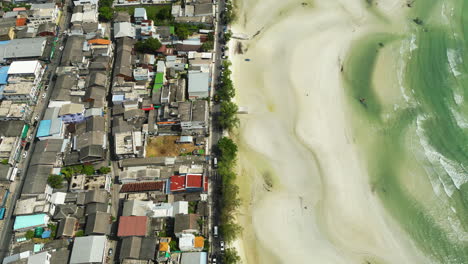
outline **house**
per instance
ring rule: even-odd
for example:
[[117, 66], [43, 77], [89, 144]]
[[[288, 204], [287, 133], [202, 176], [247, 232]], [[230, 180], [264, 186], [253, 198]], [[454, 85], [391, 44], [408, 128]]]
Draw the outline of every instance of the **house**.
[[132, 236], [130, 237], [126, 237], [122, 239], [122, 243], [119, 258], [122, 261], [126, 259], [141, 260], [150, 260], [155, 259], [156, 249], [156, 237], [140, 237]]
[[75, 6], [86, 5], [84, 4], [98, 5], [98, 0], [74, 0], [73, 2]]
[[13, 215], [17, 216], [20, 215], [27, 215], [43, 213], [50, 215], [53, 214], [54, 210], [55, 210], [55, 206], [50, 204], [48, 198], [45, 194], [41, 194], [36, 197], [29, 197], [18, 200], [17, 200], [15, 209], [13, 213]]
[[204, 100], [196, 100], [198, 101], [187, 102], [183, 102], [179, 104], [180, 123], [182, 130], [182, 135], [205, 135], [208, 131], [208, 127], [209, 123], [208, 121], [209, 117], [208, 106], [208, 102]]
[[84, 215], [84, 208], [75, 204], [65, 204], [63, 205], [58, 205], [54, 213], [53, 219], [56, 220], [60, 220], [64, 219], [68, 217], [73, 217], [77, 219], [81, 219]]
[[200, 226], [198, 222], [200, 218], [197, 214], [177, 214], [176, 216], [175, 214], [174, 234], [178, 237], [179, 237], [183, 234], [193, 234], [200, 233]]
[[125, 79], [123, 80], [129, 81], [133, 80], [133, 65], [135, 64], [134, 59], [132, 52], [134, 43], [134, 40], [128, 37], [124, 37], [117, 39], [117, 43], [115, 59], [115, 65], [113, 70], [114, 74], [114, 77], [121, 77]]
[[147, 13], [145, 8], [135, 8], [134, 13], [134, 19], [136, 24], [141, 24], [142, 21], [148, 19], [147, 17]]
[[118, 12], [113, 12], [115, 13], [113, 21], [116, 22], [131, 22], [131, 18], [129, 13], [125, 11], [116, 11]]
[[148, 216], [152, 218], [171, 217], [175, 217], [176, 214], [188, 214], [188, 201], [180, 201], [173, 203], [154, 203], [150, 201], [126, 200], [124, 204], [123, 213], [124, 216]]
[[150, 76], [150, 73], [148, 69], [146, 68], [138, 67], [134, 69], [133, 72], [134, 79], [137, 81], [148, 81]]
[[126, 37], [130, 38], [135, 39], [136, 35], [136, 30], [133, 24], [128, 22], [117, 22], [119, 23], [114, 23], [114, 38], [116, 39]]
[[60, 220], [57, 231], [56, 236], [58, 238], [69, 237], [73, 237], [78, 226], [78, 219], [74, 217], [65, 217], [64, 219]]
[[208, 257], [207, 252], [183, 252], [182, 255], [180, 264], [207, 264], [208, 262]]
[[0, 63], [4, 63], [8, 60], [16, 60], [20, 59], [24, 60], [29, 59], [38, 59], [43, 58], [44, 53], [46, 49], [47, 39], [43, 37], [39, 38], [25, 39], [13, 39], [9, 41], [5, 41], [0, 47]]
[[14, 27], [4, 27], [0, 28], [0, 41], [2, 41], [11, 40], [15, 38], [15, 34]]
[[51, 255], [50, 253], [46, 251], [47, 252], [43, 252], [32, 255], [28, 257], [28, 259], [27, 264], [50, 264], [51, 262]]
[[62, 119], [63, 122], [67, 124], [70, 123], [79, 123], [83, 121], [84, 121], [84, 115], [85, 109], [83, 104], [71, 103], [70, 104], [66, 104], [62, 106], [58, 115], [58, 117]]
[[178, 245], [181, 251], [202, 251], [204, 247], [204, 238], [200, 236], [195, 236], [192, 234], [181, 234]]
[[108, 235], [110, 232], [111, 216], [109, 213], [103, 212], [97, 212], [88, 216], [87, 219], [85, 233], [87, 235]]
[[14, 223], [13, 230], [16, 232], [20, 232], [25, 231], [36, 228], [37, 227], [46, 227], [50, 218], [47, 214], [35, 214], [33, 215], [27, 215], [17, 216]]
[[193, 100], [194, 99], [208, 98], [209, 96], [209, 73], [205, 72], [198, 72], [190, 71], [188, 74], [188, 89], [189, 99]]
[[58, 6], [55, 5], [55, 3], [41, 3], [39, 4], [32, 4], [30, 9], [33, 13], [28, 16], [28, 22], [32, 27], [37, 28], [40, 24], [47, 23], [57, 23], [58, 21], [59, 14], [59, 10]]
[[85, 199], [85, 204], [96, 203], [103, 203], [107, 204], [108, 202], [108, 193], [104, 190], [94, 190], [86, 192]]
[[141, 21], [140, 30], [140, 38], [143, 40], [145, 40], [149, 38], [154, 38], [156, 33], [155, 27], [154, 26], [154, 22], [151, 20], [143, 20]]
[[80, 68], [85, 68], [88, 66], [88, 62], [83, 55], [83, 44], [85, 41], [85, 36], [72, 35], [67, 38], [66, 44], [62, 54], [60, 66], [74, 66]]
[[152, 181], [156, 180], [160, 177], [160, 173], [159, 169], [149, 168], [140, 168], [142, 169], [132, 170], [125, 170], [119, 174], [119, 181], [122, 183], [127, 183], [145, 181]]
[[118, 231], [117, 235], [118, 237], [137, 236], [147, 236], [148, 222], [149, 224], [148, 217], [146, 216], [121, 216], [119, 219]]
[[59, 107], [52, 107], [47, 109], [43, 119], [39, 123], [39, 127], [38, 127], [36, 136], [39, 140], [54, 139], [63, 139], [65, 130], [65, 126], [62, 120], [58, 116], [60, 109]]
[[43, 37], [51, 36], [55, 36], [57, 27], [56, 28], [56, 24], [52, 22], [47, 22], [49, 23], [43, 23], [38, 26], [37, 35]]
[[10, 65], [8, 71], [8, 75], [9, 83], [13, 82], [29, 80], [35, 82], [37, 78], [41, 75], [42, 68], [43, 68], [41, 63], [37, 60], [32, 60], [34, 61], [13, 61]]
[[53, 165], [35, 165], [28, 168], [24, 182], [23, 188], [21, 193], [22, 197], [35, 196], [46, 193], [46, 194], [51, 195], [52, 193], [52, 189], [47, 183], [47, 178], [52, 172]]
[[143, 156], [144, 146], [142, 139], [142, 133], [139, 131], [129, 131], [125, 132], [115, 133], [114, 139], [115, 147], [115, 154], [118, 159], [122, 159], [126, 158]]
[[105, 236], [86, 236], [82, 237], [77, 237], [74, 242], [71, 256], [69, 264], [97, 263], [103, 263], [106, 250], [106, 244], [107, 240]]

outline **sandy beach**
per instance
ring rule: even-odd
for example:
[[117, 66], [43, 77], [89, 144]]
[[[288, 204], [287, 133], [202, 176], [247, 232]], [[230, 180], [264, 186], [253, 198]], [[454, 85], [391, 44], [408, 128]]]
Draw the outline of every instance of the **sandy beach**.
[[[233, 27], [233, 32], [251, 36], [260, 31], [256, 37], [242, 42], [245, 53], [234, 55], [234, 48], [230, 49], [233, 66], [233, 76], [237, 91], [236, 103], [249, 108], [249, 115], [242, 115], [238, 138], [240, 148], [239, 159], [239, 183], [244, 204], [239, 220], [244, 228], [243, 236], [236, 244], [242, 253], [244, 263], [430, 263], [387, 213], [370, 183], [370, 176], [363, 158], [367, 154], [354, 133], [356, 100], [347, 95], [343, 75], [347, 70], [348, 53], [353, 43], [373, 33], [397, 33], [405, 30], [404, 24], [388, 23], [388, 19], [397, 20], [406, 1], [378, 1], [378, 6], [369, 8], [364, 1], [316, 1], [312, 2], [271, 0], [265, 1], [238, 1], [238, 21]], [[384, 73], [395, 69], [395, 64], [392, 60], [392, 49], [390, 45], [379, 59], [377, 70], [374, 74], [373, 83], [383, 82], [379, 97], [386, 97], [397, 105], [404, 99], [392, 90], [397, 88], [395, 77]]]

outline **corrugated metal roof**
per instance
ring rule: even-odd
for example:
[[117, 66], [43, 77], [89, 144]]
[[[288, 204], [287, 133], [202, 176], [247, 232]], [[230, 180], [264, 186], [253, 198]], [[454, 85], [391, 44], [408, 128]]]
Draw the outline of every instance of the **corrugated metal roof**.
[[118, 232], [117, 236], [145, 236], [146, 234], [147, 229], [148, 217], [146, 216], [121, 216], [119, 220]]
[[14, 225], [14, 230], [17, 230], [32, 227], [47, 225], [49, 218], [46, 214], [35, 214], [37, 215], [32, 215], [18, 216], [16, 217]]

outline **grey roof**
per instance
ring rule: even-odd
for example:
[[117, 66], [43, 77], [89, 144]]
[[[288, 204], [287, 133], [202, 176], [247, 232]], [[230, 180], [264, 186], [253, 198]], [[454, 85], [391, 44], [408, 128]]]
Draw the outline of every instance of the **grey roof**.
[[192, 102], [192, 116], [191, 120], [193, 121], [202, 122], [207, 122], [208, 118], [208, 110], [207, 112], [208, 106], [208, 102], [205, 100], [197, 100]]
[[89, 100], [102, 101], [105, 99], [106, 95], [106, 89], [102, 87], [98, 86], [92, 86], [87, 89], [85, 93], [84, 100], [91, 101]]
[[56, 163], [57, 157], [57, 153], [55, 152], [34, 152], [31, 159], [30, 164], [30, 166], [39, 165], [53, 165]]
[[24, 125], [25, 125], [24, 121], [0, 121], [0, 136], [11, 137], [15, 137], [20, 136]]
[[107, 83], [107, 76], [106, 72], [98, 71], [92, 71], [88, 77], [88, 86], [97, 86], [106, 87]]
[[67, 153], [63, 159], [63, 162], [65, 166], [76, 165], [81, 163], [79, 159], [79, 153], [74, 151], [73, 152]]
[[85, 198], [85, 204], [94, 203], [92, 202], [99, 203], [103, 203], [107, 204], [108, 202], [108, 193], [104, 190], [93, 190], [87, 192]]
[[11, 168], [10, 165], [8, 165], [0, 164], [0, 181], [9, 181], [9, 178], [7, 178], [8, 174], [8, 172], [10, 169]]
[[47, 183], [47, 179], [51, 172], [53, 166], [49, 165], [35, 165], [28, 168], [22, 191], [22, 194], [39, 194], [44, 193]]
[[194, 92], [204, 92], [208, 91], [209, 87], [208, 85], [209, 83], [209, 73], [203, 72], [189, 72], [188, 77], [189, 81], [188, 82], [188, 91], [189, 93]]
[[134, 11], [134, 17], [145, 17], [147, 13], [145, 8], [135, 8]]
[[46, 140], [39, 141], [35, 144], [35, 148], [34, 152], [55, 152], [55, 154], [56, 154], [61, 151], [63, 143], [63, 139], [50, 139]]
[[94, 162], [98, 161], [106, 159], [105, 158], [105, 151], [102, 147], [102, 145], [91, 145], [83, 148], [79, 151], [79, 160], [82, 162]]
[[97, 31], [98, 29], [99, 24], [96, 22], [86, 22], [88, 23], [83, 23], [82, 26], [84, 33], [92, 33]]
[[3, 62], [5, 59], [34, 58], [42, 57], [47, 43], [47, 38], [42, 38], [19, 39], [15, 39], [11, 40], [7, 43], [0, 46], [0, 62]]
[[160, 35], [161, 38], [166, 38], [170, 37], [171, 33], [170, 34], [171, 30], [170, 26], [157, 26], [155, 32], [156, 30], [156, 34]]
[[83, 237], [79, 237], [75, 238], [75, 240], [70, 261], [70, 264], [93, 263], [102, 263], [103, 259], [106, 242], [106, 236], [85, 236]]
[[77, 149], [80, 150], [85, 147], [93, 145], [99, 145], [104, 146], [105, 140], [105, 133], [101, 131], [90, 131], [77, 136], [76, 137], [76, 141]]
[[107, 212], [108, 204], [100, 203], [91, 203], [86, 205], [85, 214], [88, 215], [94, 214], [98, 212]]
[[105, 118], [102, 116], [92, 116], [92, 117], [86, 120], [86, 131], [105, 131]]
[[60, 220], [57, 231], [57, 238], [59, 238], [63, 236], [67, 236], [69, 237], [73, 236], [75, 228], [78, 222], [78, 219], [74, 217], [67, 217], [61, 220]]
[[90, 214], [87, 218], [87, 220], [85, 232], [86, 235], [97, 234], [109, 234], [110, 228], [110, 223], [109, 223], [111, 215], [109, 213], [101, 212], [97, 212], [93, 214]]
[[70, 256], [71, 251], [65, 248], [62, 248], [55, 251], [52, 251], [51, 254], [50, 264], [59, 264], [68, 263]]
[[116, 22], [130, 22], [131, 20], [131, 18], [128, 12], [122, 11], [118, 11], [120, 12], [116, 12], [115, 16], [113, 21]]
[[83, 52], [82, 47], [85, 40], [85, 36], [71, 36], [67, 39], [66, 44], [62, 55], [61, 64], [63, 66], [68, 66], [73, 64], [74, 63], [78, 63], [82, 61], [83, 57]]
[[202, 264], [202, 263], [206, 264], [207, 262], [207, 252], [183, 252], [180, 264]]
[[114, 71], [114, 75], [121, 75], [131, 77], [133, 76], [133, 58], [132, 51], [134, 43], [134, 40], [130, 38], [125, 37], [117, 40]]
[[49, 23], [43, 23], [39, 25], [37, 32], [39, 34], [45, 32], [50, 32], [55, 33], [56, 29], [56, 24], [52, 22], [47, 22]]
[[190, 229], [199, 230], [199, 226], [197, 220], [198, 222], [199, 216], [196, 214], [177, 214], [175, 216], [174, 233], [180, 233], [186, 230]]
[[145, 237], [145, 238], [133, 236], [134, 237], [126, 237], [122, 239], [120, 254], [120, 260], [126, 259], [130, 259], [149, 260], [155, 258], [156, 248], [156, 242], [157, 242], [155, 237]]
[[78, 206], [75, 204], [63, 204], [61, 205], [57, 205], [53, 217], [54, 220], [57, 220], [66, 218], [67, 216], [71, 216], [79, 219], [80, 218], [84, 216], [84, 211], [83, 207]]
[[132, 109], [124, 112], [124, 119], [126, 120], [136, 118], [144, 118], [146, 117], [145, 112], [144, 110], [138, 109]]
[[194, 15], [197, 16], [212, 15], [213, 13], [213, 4], [211, 3], [207, 3], [205, 4], [196, 4], [195, 7]]
[[118, 23], [114, 23], [114, 38], [119, 38], [126, 37], [135, 38], [135, 28], [133, 24], [128, 22], [116, 22]]
[[69, 101], [70, 97], [70, 91], [72, 87], [76, 86], [76, 85], [78, 81], [76, 77], [72, 75], [68, 74], [64, 74], [58, 76], [54, 86], [54, 88], [52, 92], [51, 99], [54, 100]]

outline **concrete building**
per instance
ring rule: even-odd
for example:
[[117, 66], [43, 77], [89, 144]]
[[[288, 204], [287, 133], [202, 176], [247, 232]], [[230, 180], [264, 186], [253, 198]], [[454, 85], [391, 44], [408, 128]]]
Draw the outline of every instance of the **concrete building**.
[[135, 8], [134, 13], [134, 19], [136, 24], [141, 24], [143, 20], [147, 20], [147, 13], [145, 8]]
[[59, 112], [58, 117], [61, 118], [64, 123], [79, 123], [83, 121], [84, 121], [84, 115], [85, 109], [83, 104], [69, 103], [71, 104], [66, 104], [62, 106]]
[[98, 263], [103, 263], [106, 252], [106, 244], [107, 240], [105, 236], [87, 236], [83, 237], [77, 237], [74, 242], [71, 256], [69, 264]]
[[120, 22], [118, 23], [114, 23], [114, 37], [115, 39], [119, 38], [128, 37], [134, 39], [135, 39], [136, 35], [136, 31], [134, 26], [132, 23], [126, 22]]
[[205, 72], [196, 72], [190, 71], [188, 74], [188, 91], [189, 99], [193, 100], [195, 99], [208, 98], [209, 96], [209, 73]]

